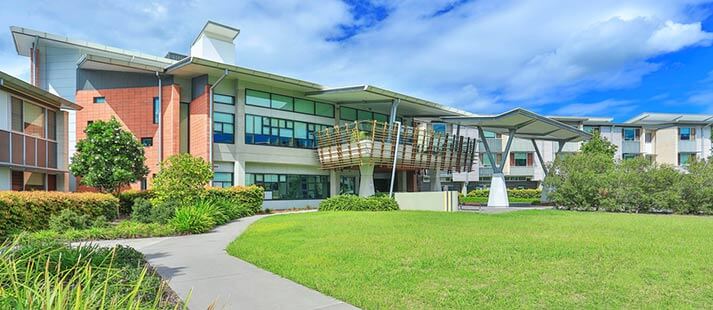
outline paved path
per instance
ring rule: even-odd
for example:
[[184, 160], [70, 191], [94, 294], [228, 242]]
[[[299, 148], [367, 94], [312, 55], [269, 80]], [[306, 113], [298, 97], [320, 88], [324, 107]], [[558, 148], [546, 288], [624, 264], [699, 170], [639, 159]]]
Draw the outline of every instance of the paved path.
[[206, 234], [172, 237], [99, 241], [91, 243], [106, 246], [118, 244], [130, 246], [143, 253], [148, 261], [169, 284], [172, 289], [184, 300], [191, 293], [190, 301], [188, 305], [190, 309], [205, 309], [213, 303], [216, 309], [354, 309], [355, 307], [276, 275], [227, 254], [225, 248], [252, 223], [267, 215], [250, 216], [222, 226]]

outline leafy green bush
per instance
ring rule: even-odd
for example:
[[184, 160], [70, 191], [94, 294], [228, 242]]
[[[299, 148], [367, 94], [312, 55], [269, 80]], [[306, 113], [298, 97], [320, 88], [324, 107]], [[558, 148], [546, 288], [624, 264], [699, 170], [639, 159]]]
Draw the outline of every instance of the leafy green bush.
[[713, 157], [705, 161], [696, 161], [689, 163], [688, 172], [683, 178], [680, 186], [683, 203], [679, 204], [675, 209], [677, 213], [694, 214], [713, 214]]
[[91, 225], [89, 216], [85, 214], [79, 214], [73, 210], [69, 209], [63, 209], [59, 214], [53, 215], [50, 218], [49, 225], [50, 229], [61, 232], [71, 229], [83, 229], [87, 228]]
[[611, 173], [606, 191], [607, 195], [603, 202], [603, 206], [606, 211], [621, 212], [653, 212], [670, 211], [683, 203], [679, 190], [680, 182], [683, 175], [670, 166], [662, 166], [655, 164], [643, 157], [638, 157], [620, 162]]
[[134, 200], [134, 204], [132, 208], [131, 218], [132, 220], [144, 223], [149, 223], [153, 222], [152, 215], [151, 217], [152, 205], [149, 200], [142, 198], [138, 198]]
[[216, 211], [214, 206], [211, 204], [205, 203], [207, 204], [198, 204], [189, 206], [185, 206], [177, 209], [174, 217], [171, 222], [171, 224], [178, 232], [185, 233], [203, 233], [211, 230], [215, 225], [215, 221], [213, 217]]
[[149, 271], [141, 253], [127, 247], [103, 248], [88, 246], [71, 247], [54, 242], [32, 243], [21, 243], [17, 239], [13, 242], [0, 244], [0, 309], [170, 309], [176, 307], [173, 297], [158, 275]]
[[119, 205], [119, 200], [112, 195], [96, 193], [73, 193], [51, 192], [18, 192], [9, 191], [0, 193], [0, 236], [6, 236], [23, 230], [28, 231], [34, 231], [48, 228], [50, 218], [65, 209], [70, 209], [81, 215], [86, 215], [92, 219], [102, 215], [109, 220], [116, 218]]
[[135, 221], [122, 221], [115, 225], [108, 225], [104, 227], [95, 226], [85, 229], [75, 230], [77, 229], [71, 229], [61, 232], [53, 230], [43, 230], [19, 235], [23, 242], [34, 242], [38, 241], [42, 242], [65, 241], [104, 240], [133, 238], [160, 237], [174, 235], [177, 233], [173, 226], [155, 223], [143, 223]]
[[139, 198], [149, 199], [153, 198], [153, 192], [150, 190], [141, 191], [139, 190], [130, 189], [122, 192], [116, 195], [120, 202], [120, 208], [119, 213], [122, 215], [130, 215], [132, 212], [132, 208], [134, 204], [136, 199]]
[[170, 157], [161, 163], [160, 171], [154, 179], [152, 190], [154, 194], [152, 201], [155, 205], [168, 201], [172, 201], [176, 202], [182, 206], [187, 206], [197, 201], [202, 198], [206, 186], [213, 177], [213, 173], [211, 165], [201, 157], [197, 157], [186, 153], [181, 153]]
[[388, 211], [399, 210], [398, 204], [394, 199], [387, 196], [374, 196], [366, 198], [353, 195], [338, 195], [326, 199], [321, 202], [319, 206], [319, 211]]
[[234, 205], [240, 206], [243, 210], [240, 216], [248, 216], [256, 214], [261, 211], [263, 206], [264, 194], [264, 189], [261, 187], [252, 185], [250, 186], [238, 186], [226, 188], [212, 187], [207, 188], [205, 195], [208, 199], [215, 201], [220, 201]]
[[544, 186], [553, 189], [548, 198], [560, 208], [579, 210], [600, 210], [610, 194], [610, 187], [612, 175], [615, 165], [613, 158], [606, 154], [596, 153], [592, 154], [579, 153], [568, 156], [558, 157], [548, 171], [551, 171], [544, 181]]
[[[540, 199], [542, 191], [539, 189], [507, 189], [509, 199], [510, 198], [537, 199], [538, 200]], [[469, 192], [467, 196], [470, 197], [489, 197], [489, 189], [477, 189]]]

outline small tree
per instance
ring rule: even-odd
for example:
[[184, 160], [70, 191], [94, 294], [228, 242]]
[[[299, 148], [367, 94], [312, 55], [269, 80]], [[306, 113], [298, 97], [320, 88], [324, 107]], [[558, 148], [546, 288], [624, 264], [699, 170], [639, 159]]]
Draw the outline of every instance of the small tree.
[[580, 151], [586, 154], [604, 154], [610, 157], [614, 156], [617, 150], [617, 146], [605, 139], [603, 139], [598, 131], [594, 131], [592, 139], [582, 144]]
[[117, 193], [121, 188], [146, 176], [149, 170], [145, 163], [144, 148], [136, 138], [129, 132], [122, 129], [120, 124], [115, 118], [108, 121], [96, 121], [85, 128], [86, 138], [81, 140], [77, 143], [76, 152], [72, 157], [69, 169], [75, 176], [81, 177], [81, 184], [94, 187], [103, 192]]
[[160, 171], [154, 179], [153, 185], [154, 197], [152, 201], [155, 205], [169, 201], [184, 205], [194, 202], [201, 197], [205, 188], [213, 177], [213, 173], [211, 165], [201, 157], [197, 157], [184, 153], [171, 156], [161, 163]]

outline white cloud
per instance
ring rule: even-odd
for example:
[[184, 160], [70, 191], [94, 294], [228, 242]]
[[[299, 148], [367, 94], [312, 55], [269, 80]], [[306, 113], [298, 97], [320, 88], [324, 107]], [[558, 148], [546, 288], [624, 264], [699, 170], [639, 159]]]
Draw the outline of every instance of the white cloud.
[[[552, 102], [561, 102], [590, 91], [638, 86], [642, 77], [657, 70], [661, 66], [650, 59], [689, 47], [710, 44], [711, 34], [702, 30], [700, 22], [709, 13], [696, 7], [699, 1], [677, 0], [664, 1], [646, 0], [556, 1], [552, 0], [520, 1], [485, 0], [461, 3], [447, 0], [431, 1], [374, 1], [374, 5], [384, 6], [389, 15], [383, 20], [355, 16], [348, 5], [337, 0], [307, 1], [300, 0], [200, 2], [191, 0], [175, 1], [156, 1], [146, 4], [118, 0], [110, 2], [35, 2], [17, 1], [13, 9], [0, 12], [0, 23], [25, 26], [55, 33], [160, 55], [168, 51], [187, 52], [191, 41], [207, 19], [241, 28], [236, 44], [239, 65], [297, 77], [329, 85], [373, 84], [478, 112], [495, 113], [517, 105], [537, 109], [553, 109]], [[343, 28], [362, 27], [362, 31], [344, 41], [327, 40], [343, 36]], [[0, 50], [13, 50], [9, 34], [0, 34]], [[455, 8], [442, 14], [434, 14], [450, 5]], [[6, 70], [7, 60], [0, 59], [0, 70]]]

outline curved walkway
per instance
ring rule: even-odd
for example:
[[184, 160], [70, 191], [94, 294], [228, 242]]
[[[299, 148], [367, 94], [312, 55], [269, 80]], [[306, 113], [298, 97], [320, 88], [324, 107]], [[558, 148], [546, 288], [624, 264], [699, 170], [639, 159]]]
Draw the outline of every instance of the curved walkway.
[[169, 284], [172, 289], [185, 301], [190, 293], [190, 299], [188, 305], [190, 309], [205, 309], [212, 304], [218, 309], [355, 309], [355, 307], [257, 267], [228, 254], [225, 249], [229, 243], [246, 230], [248, 226], [259, 219], [269, 215], [257, 215], [238, 220], [219, 227], [206, 234], [171, 237], [99, 241], [91, 242], [101, 246], [109, 246], [120, 244], [132, 247], [144, 254], [147, 260]]

